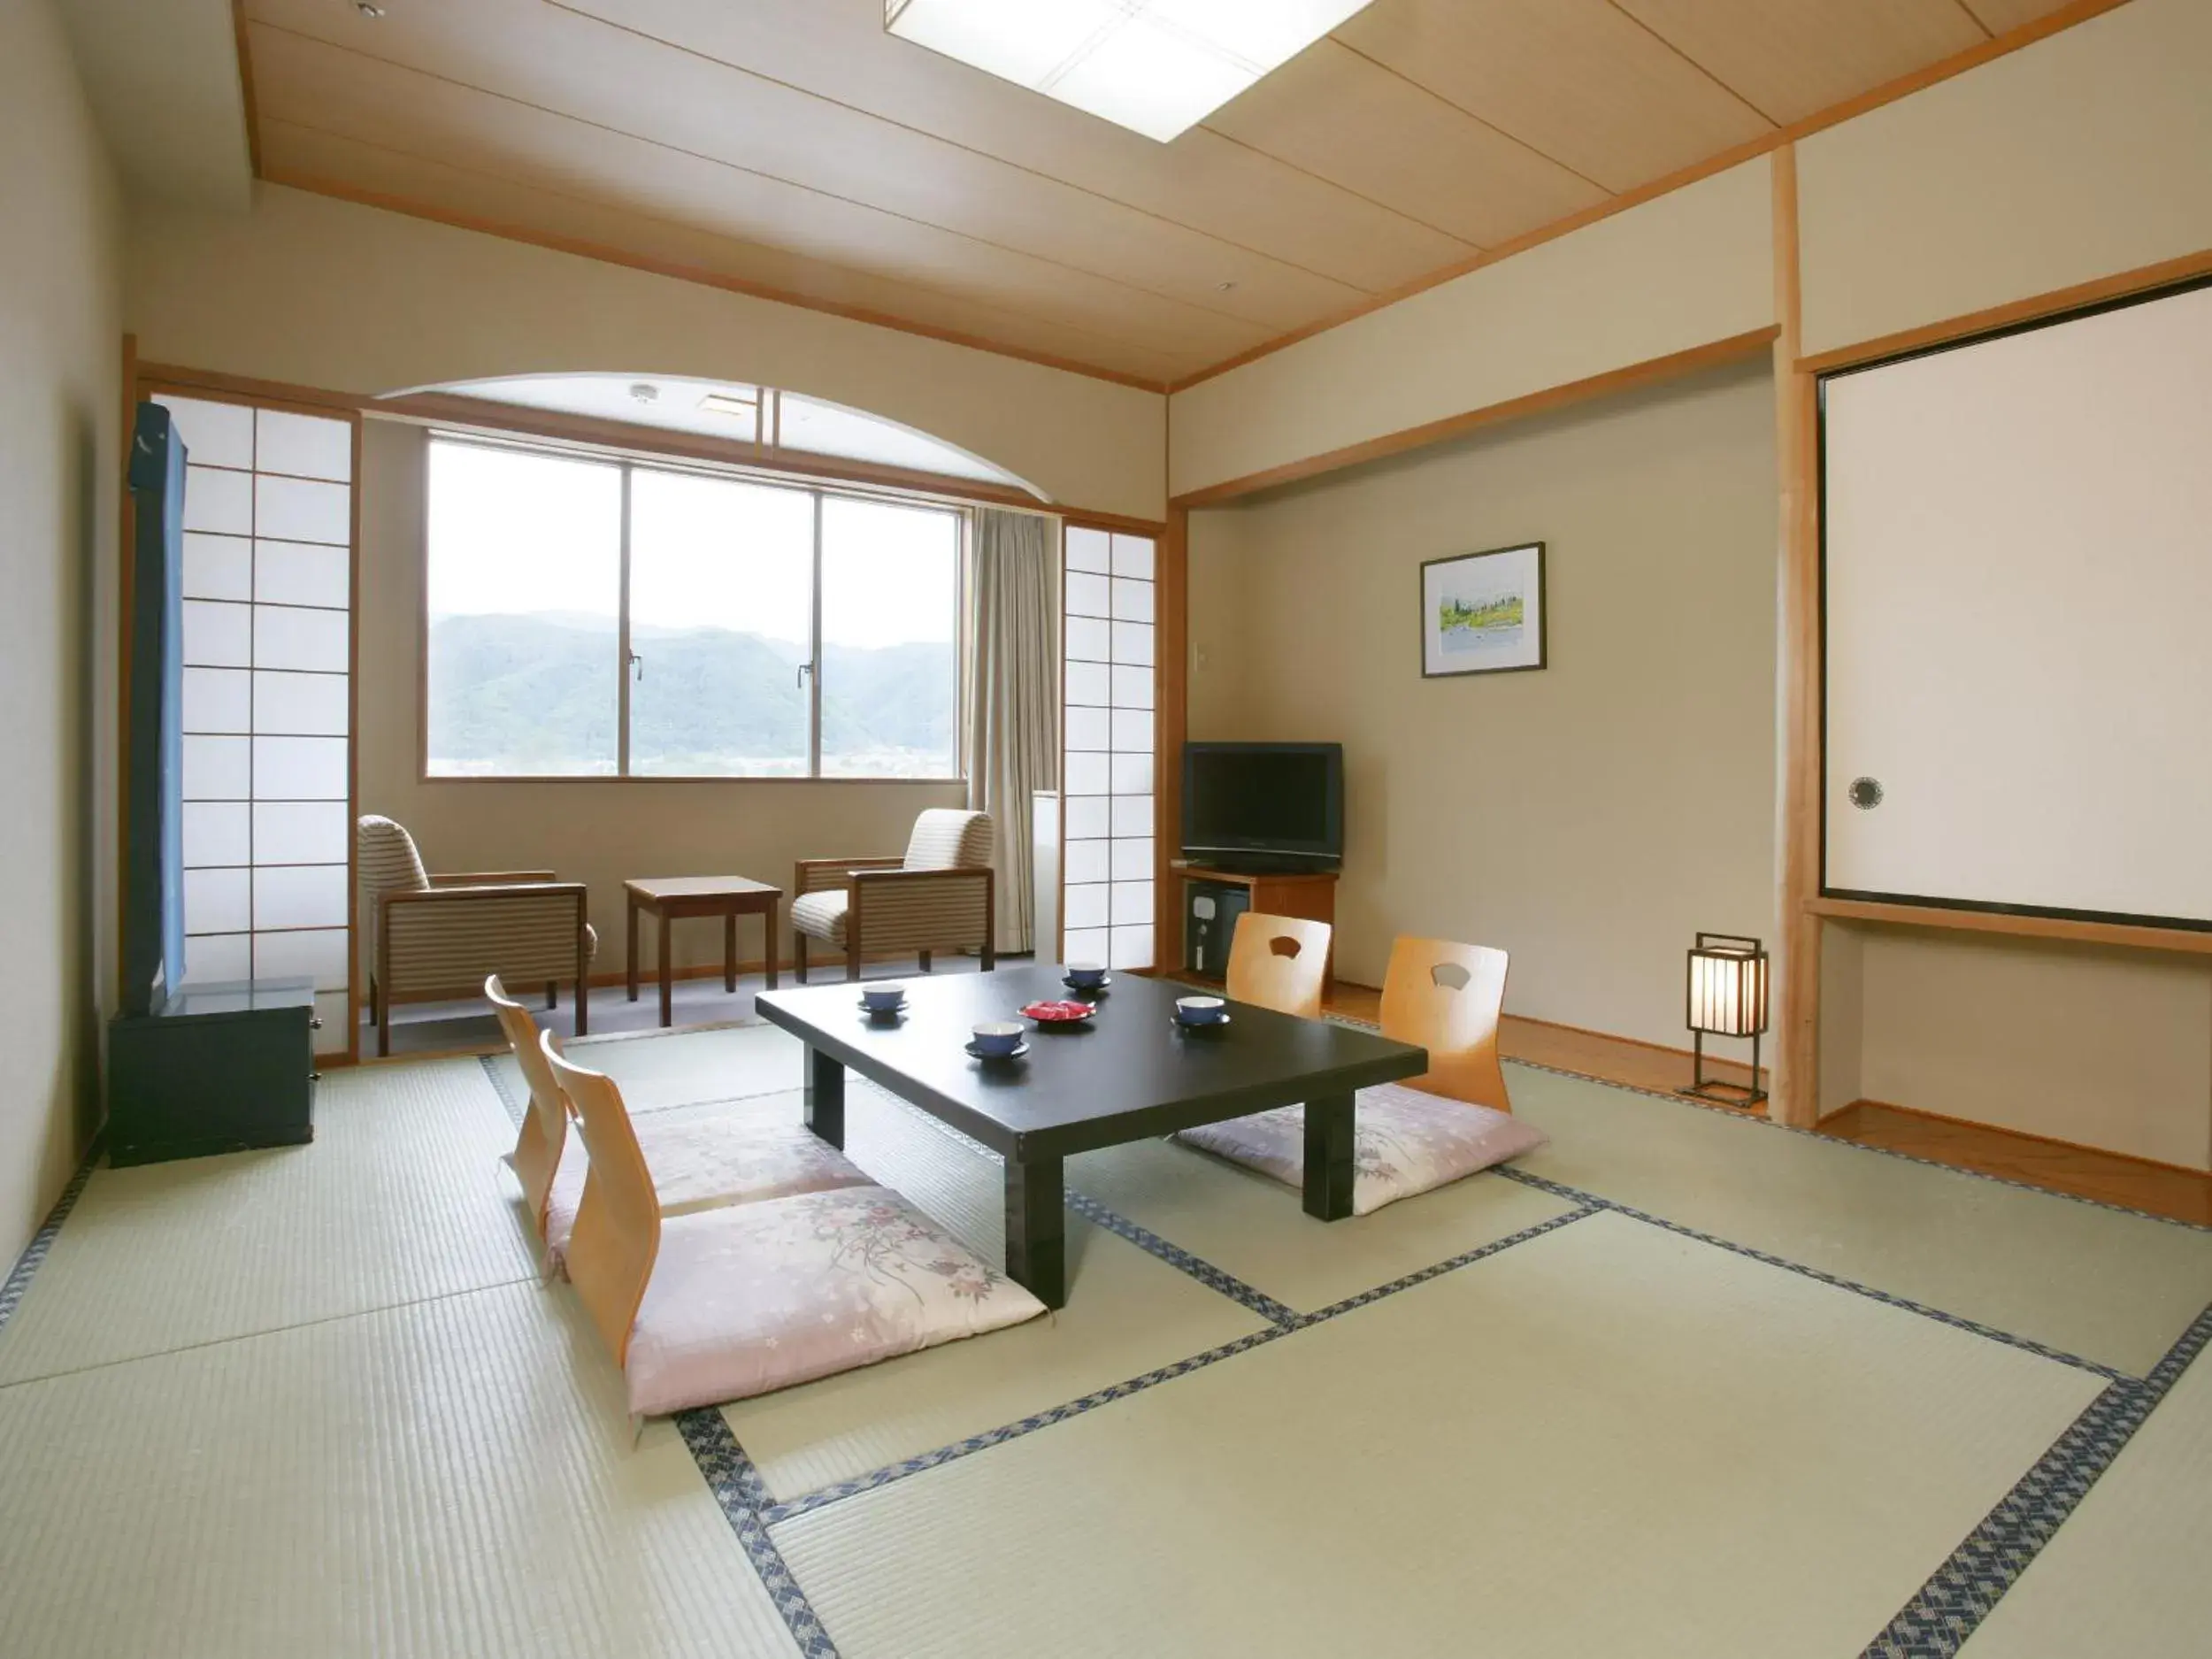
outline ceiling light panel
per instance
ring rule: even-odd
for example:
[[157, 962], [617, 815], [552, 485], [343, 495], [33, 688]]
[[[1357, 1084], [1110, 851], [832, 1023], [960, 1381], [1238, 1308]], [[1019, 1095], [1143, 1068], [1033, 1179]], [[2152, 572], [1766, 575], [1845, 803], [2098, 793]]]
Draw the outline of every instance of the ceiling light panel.
[[1370, 0], [886, 0], [886, 27], [899, 36], [1164, 142], [1173, 138], [1362, 9]]

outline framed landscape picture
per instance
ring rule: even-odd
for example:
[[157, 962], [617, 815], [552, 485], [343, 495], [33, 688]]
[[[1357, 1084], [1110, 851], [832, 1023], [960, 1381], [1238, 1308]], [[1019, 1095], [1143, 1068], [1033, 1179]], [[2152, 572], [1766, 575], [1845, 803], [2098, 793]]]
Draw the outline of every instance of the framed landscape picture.
[[1544, 668], [1545, 664], [1544, 542], [1425, 561], [1421, 567], [1423, 672], [1425, 678]]

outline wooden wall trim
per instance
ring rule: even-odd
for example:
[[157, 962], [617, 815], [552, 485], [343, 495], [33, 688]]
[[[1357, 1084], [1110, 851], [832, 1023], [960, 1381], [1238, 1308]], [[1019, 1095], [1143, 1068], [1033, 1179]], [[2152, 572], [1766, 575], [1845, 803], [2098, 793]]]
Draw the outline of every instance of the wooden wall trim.
[[1861, 95], [1527, 234], [1440, 268], [1225, 358], [1166, 386], [1171, 396], [1348, 322], [1659, 197], [1990, 62], [2125, 4], [2127, 0], [2072, 0], [2054, 12]]
[[1527, 418], [1583, 402], [1691, 375], [1718, 365], [1766, 352], [1778, 337], [1778, 328], [1770, 326], [1463, 412], [1171, 497], [1171, 511], [1216, 506], [1242, 496], [1452, 439], [1491, 425]]
[[251, 178], [257, 179], [264, 177], [257, 105], [249, 38], [246, 0], [231, 0], [234, 46], [239, 75], [242, 114]]
[[272, 183], [460, 229], [740, 295], [1023, 362], [1059, 372], [1162, 395], [1169, 389], [1165, 381], [990, 341], [962, 332], [927, 325], [865, 308], [830, 302], [685, 263], [641, 255], [602, 243], [440, 209], [382, 192], [357, 188], [286, 167], [262, 174]]
[[1794, 366], [1801, 338], [1801, 298], [1795, 146], [1784, 145], [1772, 157], [1775, 298], [1779, 327], [1774, 345], [1778, 500], [1778, 547], [1779, 799], [1777, 818], [1777, 914], [1779, 929], [1773, 1018], [1778, 1033], [1770, 1114], [1781, 1123], [1810, 1128], [1818, 1119], [1821, 919], [1804, 904], [1816, 893], [1821, 877], [1820, 806], [1823, 738], [1815, 380]]
[[955, 477], [826, 457], [666, 429], [499, 404], [452, 394], [419, 393], [378, 397], [173, 365], [141, 364], [142, 378], [178, 392], [269, 403], [294, 403], [315, 412], [347, 411], [379, 419], [596, 444], [648, 457], [723, 463], [805, 479], [907, 490], [971, 503], [1000, 506], [1057, 517], [1079, 525], [1157, 536], [1164, 522], [1054, 503], [1019, 490]]
[[1809, 914], [1827, 919], [2041, 939], [2186, 955], [2212, 956], [2212, 932], [1957, 908], [1941, 905], [1849, 899], [1814, 895], [1802, 905]]
[[1155, 961], [1158, 972], [1170, 974], [1180, 971], [1182, 882], [1175, 879], [1171, 864], [1180, 857], [1182, 755], [1187, 727], [1188, 613], [1187, 508], [1171, 507], [1167, 525], [1156, 544]]
[[2182, 283], [2212, 273], [2212, 248], [1798, 358], [1794, 365], [1799, 372], [1812, 374], [1833, 373], [1926, 349], [1951, 344], [1985, 334]]

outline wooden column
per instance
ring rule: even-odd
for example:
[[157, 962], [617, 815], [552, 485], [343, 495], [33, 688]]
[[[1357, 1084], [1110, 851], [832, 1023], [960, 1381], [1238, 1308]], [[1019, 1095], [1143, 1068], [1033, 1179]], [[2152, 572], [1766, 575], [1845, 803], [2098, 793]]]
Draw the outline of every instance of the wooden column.
[[1816, 381], [1798, 366], [1802, 351], [1797, 180], [1794, 145], [1785, 143], [1772, 153], [1775, 299], [1779, 331], [1774, 344], [1779, 506], [1778, 536], [1777, 906], [1778, 928], [1773, 1022], [1777, 1035], [1770, 1113], [1783, 1123], [1809, 1128], [1818, 1118], [1821, 918], [1808, 907], [1817, 895], [1820, 879], [1821, 723]]
[[1188, 508], [1171, 505], [1156, 554], [1156, 679], [1155, 966], [1162, 974], [1178, 971], [1181, 964], [1181, 882], [1173, 879], [1169, 861], [1180, 854], [1182, 749], [1187, 733], [1187, 683], [1189, 649], [1187, 557]]

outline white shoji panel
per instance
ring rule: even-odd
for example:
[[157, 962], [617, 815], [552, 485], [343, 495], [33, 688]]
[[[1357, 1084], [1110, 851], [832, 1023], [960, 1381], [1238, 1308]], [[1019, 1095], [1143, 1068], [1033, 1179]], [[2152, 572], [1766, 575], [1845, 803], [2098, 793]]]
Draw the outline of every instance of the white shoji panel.
[[254, 595], [253, 544], [245, 537], [196, 534], [184, 534], [182, 592], [187, 600], [250, 601]]
[[1154, 707], [1156, 602], [1154, 544], [1150, 539], [1071, 527], [1065, 532], [1064, 583], [1066, 651], [1063, 785], [1066, 843], [1063, 868], [1064, 955], [1071, 959], [1104, 960], [1118, 969], [1153, 966], [1154, 844], [1152, 814], [1157, 783]]
[[262, 603], [345, 610], [350, 605], [350, 561], [346, 548], [265, 540], [253, 544], [251, 596]]
[[242, 802], [188, 803], [182, 807], [182, 860], [186, 867], [243, 866], [250, 863], [252, 844], [251, 808]]
[[1079, 930], [1069, 928], [1064, 933], [1064, 956], [1068, 963], [1087, 963], [1102, 965], [1108, 964], [1110, 946], [1109, 930], [1102, 928]]
[[1112, 872], [1113, 860], [1109, 849], [1116, 844], [1102, 839], [1068, 841], [1065, 845], [1063, 879], [1071, 887], [1079, 884], [1108, 881]]
[[[319, 1053], [346, 1048], [350, 870], [349, 713], [353, 429], [349, 421], [164, 396], [187, 446], [184, 796], [188, 977], [195, 981], [309, 976], [318, 987]], [[1096, 574], [1105, 591], [1096, 672], [1108, 689], [1095, 700], [1109, 726], [1099, 758], [1108, 759], [1114, 560], [1109, 538]]]
[[264, 409], [256, 412], [256, 450], [253, 464], [259, 472], [348, 483], [351, 476], [351, 427], [348, 423]]

